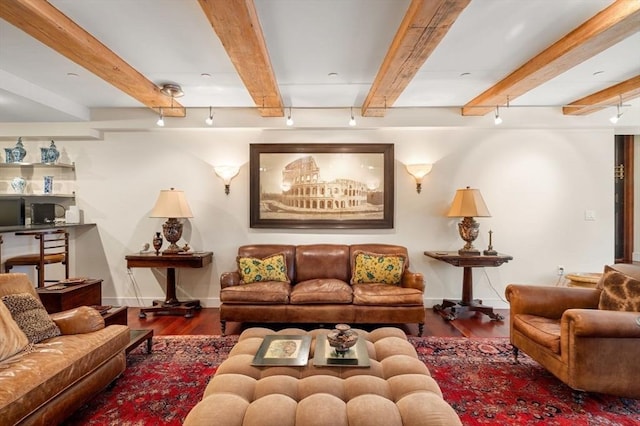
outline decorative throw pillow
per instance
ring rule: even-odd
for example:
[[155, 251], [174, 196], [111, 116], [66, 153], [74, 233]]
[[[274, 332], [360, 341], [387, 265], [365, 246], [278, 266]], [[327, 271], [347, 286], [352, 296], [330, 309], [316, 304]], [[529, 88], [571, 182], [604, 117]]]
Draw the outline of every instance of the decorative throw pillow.
[[257, 282], [269, 281], [290, 282], [287, 273], [285, 254], [279, 253], [261, 259], [252, 257], [237, 257], [238, 270], [242, 281], [245, 284]]
[[10, 313], [3, 303], [0, 303], [0, 361], [10, 357], [25, 348], [28, 344], [28, 338], [13, 319]]
[[598, 308], [604, 310], [640, 312], [640, 281], [634, 279], [622, 273], [613, 270], [605, 273], [601, 281], [602, 285], [602, 291], [600, 297]]
[[53, 321], [40, 301], [31, 294], [27, 293], [14, 294], [6, 295], [1, 298], [14, 320], [27, 337], [30, 343], [37, 343], [46, 339], [61, 335], [61, 331]]
[[388, 255], [364, 252], [354, 252], [354, 262], [351, 281], [352, 284], [365, 283], [380, 283], [396, 285], [400, 284], [404, 270], [406, 261], [406, 257], [401, 254]]

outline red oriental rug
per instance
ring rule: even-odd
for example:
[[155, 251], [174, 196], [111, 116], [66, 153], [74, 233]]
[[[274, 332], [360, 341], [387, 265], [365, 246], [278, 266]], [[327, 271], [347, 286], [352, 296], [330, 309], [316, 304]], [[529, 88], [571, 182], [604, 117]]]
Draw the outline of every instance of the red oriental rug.
[[[628, 399], [598, 394], [586, 394], [581, 404], [575, 401], [571, 390], [524, 354], [519, 355], [520, 363], [514, 364], [510, 345], [507, 338], [467, 338], [409, 337], [420, 357], [426, 364], [442, 390], [444, 398], [458, 413], [464, 425], [590, 425], [640, 425], [640, 400]], [[199, 400], [210, 378], [237, 340], [237, 336], [162, 336], [153, 338], [153, 353], [147, 356], [143, 345], [128, 354], [128, 369], [113, 385], [75, 413], [66, 421], [64, 425], [181, 425], [188, 412]]]

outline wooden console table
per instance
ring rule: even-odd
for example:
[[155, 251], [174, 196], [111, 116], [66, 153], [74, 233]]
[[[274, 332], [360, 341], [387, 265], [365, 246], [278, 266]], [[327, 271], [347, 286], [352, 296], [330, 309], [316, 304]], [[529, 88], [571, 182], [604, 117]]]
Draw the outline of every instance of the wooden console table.
[[481, 300], [473, 298], [472, 268], [477, 267], [497, 267], [513, 259], [512, 255], [498, 254], [493, 256], [487, 255], [460, 255], [457, 251], [453, 252], [435, 251], [425, 251], [424, 255], [447, 263], [454, 266], [463, 267], [463, 279], [462, 300], [456, 300], [444, 299], [442, 305], [436, 305], [432, 308], [447, 320], [451, 320], [455, 319], [458, 313], [469, 311], [476, 311], [487, 315], [493, 320], [504, 320], [503, 316], [494, 312], [492, 307], [483, 305]]
[[101, 287], [102, 279], [90, 279], [85, 280], [83, 283], [74, 285], [67, 285], [63, 288], [58, 288], [54, 285], [37, 288], [36, 290], [42, 303], [49, 314], [71, 309], [79, 306], [102, 305]]
[[201, 268], [212, 262], [213, 252], [195, 252], [188, 254], [162, 254], [156, 255], [155, 253], [141, 254], [132, 254], [125, 257], [127, 264], [127, 268], [143, 267], [146, 268], [167, 268], [166, 293], [165, 300], [153, 300], [153, 307], [143, 308], [140, 309], [139, 318], [146, 318], [146, 312], [152, 312], [160, 314], [177, 315], [183, 315], [187, 318], [193, 317], [194, 311], [201, 308], [200, 301], [196, 300], [179, 301], [176, 296], [176, 279], [175, 268]]

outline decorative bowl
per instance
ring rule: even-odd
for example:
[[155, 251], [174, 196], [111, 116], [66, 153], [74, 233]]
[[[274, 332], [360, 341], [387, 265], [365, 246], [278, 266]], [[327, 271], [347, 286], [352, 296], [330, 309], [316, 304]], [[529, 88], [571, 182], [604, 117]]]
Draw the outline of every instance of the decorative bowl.
[[353, 330], [351, 330], [350, 326], [346, 324], [337, 324], [334, 330], [330, 331], [327, 335], [327, 340], [329, 344], [338, 354], [342, 354], [346, 353], [349, 349], [355, 345], [358, 339], [358, 334]]

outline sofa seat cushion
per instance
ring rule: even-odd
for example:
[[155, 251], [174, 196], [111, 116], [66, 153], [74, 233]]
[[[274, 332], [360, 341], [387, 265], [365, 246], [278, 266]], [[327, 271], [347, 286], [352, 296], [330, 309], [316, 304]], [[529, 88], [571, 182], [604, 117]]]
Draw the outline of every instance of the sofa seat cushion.
[[560, 354], [560, 337], [561, 331], [560, 320], [553, 319], [527, 314], [516, 314], [513, 319], [513, 328], [517, 330], [535, 342], [547, 348], [556, 354]]
[[221, 290], [220, 295], [221, 302], [226, 303], [232, 303], [243, 304], [247, 303], [266, 304], [288, 304], [292, 286], [288, 283], [279, 281], [266, 281], [227, 287]]
[[83, 378], [98, 366], [104, 363], [126, 348], [130, 338], [129, 327], [120, 325], [113, 325], [97, 331], [83, 334], [58, 336], [33, 345], [28, 349], [0, 362], [0, 419], [18, 419], [25, 413], [30, 413], [59, 393]]
[[348, 304], [352, 303], [353, 295], [351, 286], [342, 280], [326, 278], [328, 279], [313, 279], [301, 282], [295, 285], [291, 293], [290, 300], [290, 304], [324, 304], [329, 303]]
[[375, 283], [371, 284], [353, 284], [353, 304], [357, 305], [398, 306], [423, 306], [423, 294], [420, 290], [392, 285], [386, 284]]

